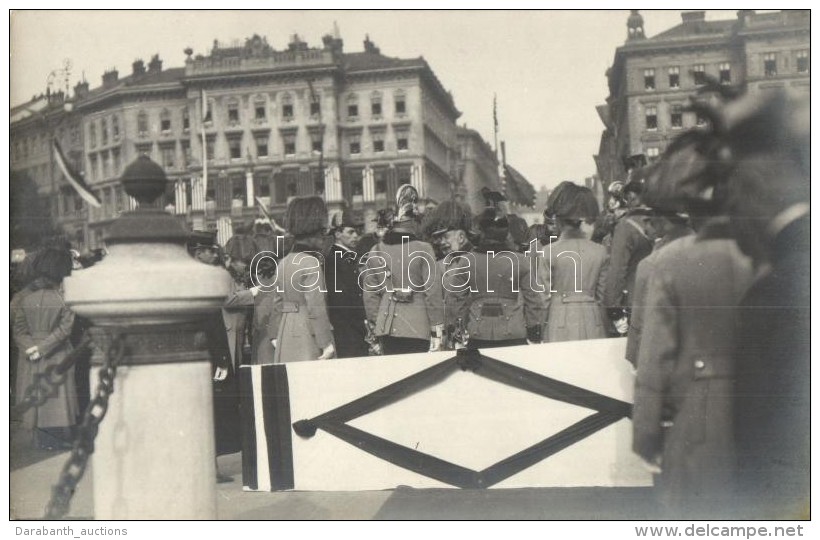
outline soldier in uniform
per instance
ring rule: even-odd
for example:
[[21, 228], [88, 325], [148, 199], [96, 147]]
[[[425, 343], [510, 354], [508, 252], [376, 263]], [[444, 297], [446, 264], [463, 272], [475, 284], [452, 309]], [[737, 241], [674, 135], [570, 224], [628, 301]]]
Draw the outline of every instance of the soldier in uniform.
[[465, 346], [469, 337], [466, 330], [466, 320], [453, 293], [447, 291], [450, 285], [457, 289], [464, 284], [463, 276], [451, 278], [451, 274], [461, 272], [456, 269], [448, 273], [448, 269], [466, 268], [469, 272], [469, 261], [472, 257], [473, 241], [476, 235], [473, 230], [471, 209], [466, 205], [454, 200], [448, 200], [443, 202], [425, 216], [423, 223], [425, 234], [432, 239], [442, 281], [445, 306], [445, 338], [448, 349]]
[[327, 228], [327, 210], [323, 199], [315, 197], [297, 197], [289, 203], [285, 218], [285, 227], [294, 238], [294, 246], [278, 265], [270, 325], [276, 329], [274, 363], [281, 363], [334, 358], [336, 354], [331, 325], [328, 317], [325, 290], [325, 281], [320, 252], [324, 242], [324, 234]]
[[444, 311], [441, 278], [431, 245], [418, 237], [417, 211], [418, 193], [411, 185], [403, 185], [398, 189], [396, 220], [392, 227], [365, 257], [365, 267], [362, 278], [363, 296], [367, 317], [375, 332], [380, 338], [384, 354], [398, 354], [441, 349], [442, 344], [444, 319]]
[[642, 205], [641, 196], [643, 185], [640, 171], [633, 171], [630, 181], [624, 186], [624, 192], [629, 204], [629, 208], [625, 215], [615, 224], [610, 251], [610, 266], [604, 291], [603, 303], [617, 333], [622, 335], [626, 333], [626, 323], [631, 303], [631, 295], [634, 290], [635, 273], [639, 262], [652, 252], [654, 241], [649, 221], [650, 215], [649, 209]]
[[669, 211], [653, 211], [652, 226], [659, 238], [654, 245], [652, 253], [641, 261], [637, 267], [629, 332], [627, 338], [626, 358], [635, 368], [637, 364], [638, 353], [644, 322], [644, 313], [649, 280], [654, 270], [655, 260], [660, 249], [677, 239], [695, 233], [688, 224], [688, 215]]
[[445, 290], [449, 320], [465, 320], [471, 348], [488, 348], [541, 342], [541, 324], [543, 317], [543, 305], [541, 295], [533, 289], [535, 263], [533, 259], [510, 249], [509, 223], [497, 207], [489, 206], [477, 218], [480, 235], [480, 241], [469, 256], [452, 257], [445, 278]]
[[332, 217], [331, 232], [335, 240], [325, 257], [324, 270], [327, 289], [328, 316], [333, 327], [333, 332], [338, 358], [368, 356], [368, 346], [365, 340], [366, 336], [365, 315], [362, 290], [359, 283], [359, 257], [356, 250], [359, 240], [359, 224], [354, 222], [349, 212], [346, 210]]

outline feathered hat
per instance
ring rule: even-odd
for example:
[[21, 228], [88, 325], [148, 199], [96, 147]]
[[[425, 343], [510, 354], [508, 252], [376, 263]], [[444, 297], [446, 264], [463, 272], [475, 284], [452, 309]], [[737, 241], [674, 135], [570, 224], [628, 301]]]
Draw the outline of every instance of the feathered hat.
[[545, 213], [556, 218], [570, 220], [579, 220], [591, 221], [597, 218], [599, 213], [599, 207], [594, 195], [589, 188], [581, 186], [569, 181], [564, 181], [555, 188], [548, 199], [547, 209]]
[[288, 205], [284, 221], [285, 227], [290, 234], [297, 238], [310, 236], [327, 230], [328, 215], [326, 206], [322, 198], [315, 196], [309, 197], [299, 197], [292, 199]]

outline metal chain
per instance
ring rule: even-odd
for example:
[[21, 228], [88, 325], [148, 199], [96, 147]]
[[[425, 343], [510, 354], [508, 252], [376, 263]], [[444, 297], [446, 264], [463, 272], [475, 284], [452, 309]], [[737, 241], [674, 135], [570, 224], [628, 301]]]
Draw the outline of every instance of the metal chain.
[[65, 383], [69, 371], [76, 363], [84, 349], [88, 348], [91, 342], [90, 337], [86, 336], [75, 349], [68, 354], [59, 363], [48, 366], [43, 372], [34, 374], [32, 383], [25, 390], [19, 403], [11, 409], [11, 416], [21, 415], [32, 408], [41, 406], [47, 401], [57, 395], [60, 387]]
[[78, 427], [70, 457], [62, 469], [58, 482], [52, 489], [52, 496], [45, 510], [45, 519], [60, 519], [67, 513], [72, 496], [86, 469], [89, 458], [94, 451], [94, 446], [100, 423], [106, 415], [109, 403], [109, 399], [114, 390], [114, 381], [117, 367], [125, 353], [125, 339], [123, 334], [118, 334], [111, 343], [106, 354], [104, 365], [100, 369], [98, 375], [99, 382], [94, 396], [85, 411], [82, 424]]

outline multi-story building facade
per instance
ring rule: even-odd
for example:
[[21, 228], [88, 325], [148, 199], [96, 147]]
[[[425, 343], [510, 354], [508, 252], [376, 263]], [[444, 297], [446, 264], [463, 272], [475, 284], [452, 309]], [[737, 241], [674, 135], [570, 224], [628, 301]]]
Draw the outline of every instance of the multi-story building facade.
[[703, 11], [683, 12], [682, 23], [651, 38], [645, 36], [643, 17], [634, 9], [627, 21], [627, 41], [616, 49], [614, 62], [607, 72], [609, 92], [605, 105], [598, 106], [597, 111], [605, 126], [598, 153], [595, 158], [599, 176], [604, 186], [625, 176], [625, 157], [643, 153], [650, 161], [657, 158], [677, 135], [689, 128], [705, 125], [706, 120], [686, 110], [689, 98], [710, 78], [725, 84], [738, 85], [753, 93], [781, 87], [808, 92], [810, 81], [810, 16], [808, 10], [757, 13], [753, 10], [739, 10], [736, 19], [707, 21]]
[[[376, 211], [390, 203], [399, 184], [412, 183], [426, 199], [442, 200], [463, 191], [457, 174], [459, 150], [456, 121], [460, 115], [451, 96], [423, 58], [399, 59], [386, 56], [367, 38], [362, 53], [345, 53], [339, 36], [324, 36], [322, 47], [311, 48], [295, 35], [286, 50], [275, 51], [262, 36], [255, 36], [231, 47], [215, 42], [208, 55], [196, 55], [188, 48], [184, 67], [163, 70], [162, 61], [156, 56], [146, 65], [140, 60], [133, 63], [131, 74], [122, 78], [115, 69], [104, 73], [101, 86], [91, 89], [86, 81], [75, 85], [71, 113], [55, 111], [73, 121], [69, 147], [77, 166], [102, 202], [102, 208], [85, 209], [72, 194], [58, 187], [54, 199], [78, 212], [58, 215], [63, 227], [75, 213], [81, 228], [72, 231], [76, 246], [87, 250], [100, 246], [111, 220], [134, 205], [117, 182], [126, 165], [143, 153], [161, 165], [171, 179], [169, 190], [157, 204], [181, 216], [195, 229], [218, 229], [220, 240], [225, 242], [235, 226], [250, 223], [257, 214], [257, 197], [275, 217], [283, 213], [290, 197], [317, 194], [324, 197], [331, 213], [348, 204], [371, 229]], [[66, 185], [44, 149], [53, 124], [39, 111], [11, 117], [12, 170], [26, 171], [49, 195], [56, 184]], [[29, 144], [37, 147], [36, 153], [27, 150]], [[12, 109], [24, 111], [31, 103]]]
[[463, 126], [458, 128], [459, 156], [459, 175], [461, 179], [461, 185], [464, 191], [460, 194], [464, 202], [468, 204], [474, 213], [478, 213], [487, 205], [480, 191], [485, 187], [494, 191], [502, 191], [503, 187], [500, 179], [497, 155], [490, 146], [476, 130]]

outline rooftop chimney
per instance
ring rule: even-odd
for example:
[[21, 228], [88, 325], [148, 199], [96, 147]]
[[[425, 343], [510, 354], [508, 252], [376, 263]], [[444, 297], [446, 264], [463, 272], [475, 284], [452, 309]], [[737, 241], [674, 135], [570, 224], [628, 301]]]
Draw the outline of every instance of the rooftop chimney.
[[76, 99], [81, 99], [88, 95], [89, 87], [89, 83], [84, 80], [77, 83], [74, 87], [74, 95]]
[[146, 71], [143, 59], [136, 59], [132, 64], [132, 72], [133, 76], [139, 76], [145, 74]]
[[162, 62], [160, 59], [158, 54], [152, 55], [152, 57], [148, 65], [148, 73], [159, 73], [162, 69]]
[[705, 11], [690, 11], [686, 12], [682, 12], [681, 16], [683, 23], [688, 23], [701, 21], [705, 21]]
[[108, 87], [114, 85], [118, 80], [118, 72], [115, 68], [105, 72], [102, 76], [102, 81], [103, 87]]
[[369, 35], [366, 34], [366, 37], [364, 41], [364, 48], [365, 52], [369, 53], [378, 54], [380, 53], [380, 49], [376, 45], [375, 43], [370, 40]]

